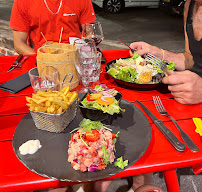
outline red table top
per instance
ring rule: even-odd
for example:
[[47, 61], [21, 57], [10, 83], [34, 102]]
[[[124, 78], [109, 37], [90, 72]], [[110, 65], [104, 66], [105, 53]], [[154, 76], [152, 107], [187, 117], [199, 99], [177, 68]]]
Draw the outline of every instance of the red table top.
[[[12, 147], [12, 138], [18, 124], [24, 116], [29, 112], [26, 104], [25, 96], [30, 95], [33, 91], [31, 87], [29, 87], [16, 94], [13, 94], [0, 90], [0, 120], [1, 124], [0, 129], [0, 150], [1, 154], [0, 163], [0, 179], [1, 183], [0, 187], [0, 191], [24, 191], [37, 190], [75, 184], [76, 183], [64, 182], [54, 180], [40, 176], [26, 168], [17, 158]], [[133, 103], [142, 110], [136, 102], [138, 100], [144, 103], [158, 118], [162, 120], [165, 124], [176, 136], [179, 140], [183, 142], [177, 129], [169, 118], [159, 115], [155, 108], [152, 100], [152, 96], [160, 96], [169, 114], [175, 118], [180, 126], [194, 141], [201, 150], [202, 148], [202, 141], [200, 136], [195, 131], [195, 126], [192, 119], [194, 117], [198, 117], [202, 118], [202, 104], [194, 105], [183, 105], [176, 102], [170, 93], [164, 94], [161, 93], [156, 90], [142, 91], [131, 89], [126, 89], [118, 86], [110, 76], [104, 71], [105, 64], [102, 64], [103, 73], [101, 73], [100, 79], [100, 83], [106, 83], [108, 87], [114, 87], [115, 89], [123, 94], [123, 98]], [[112, 178], [116, 178], [129, 176], [151, 172], [163, 171], [192, 166], [197, 166], [202, 164], [202, 150], [196, 153], [192, 152], [186, 147], [185, 151], [181, 153], [176, 151], [154, 124], [152, 120], [143, 112], [151, 123], [152, 132], [152, 136], [150, 144], [144, 155], [132, 166], [118, 174], [111, 177]], [[34, 67], [36, 60], [36, 56], [33, 55], [24, 63], [22, 69], [16, 69], [9, 73], [7, 71], [16, 58], [18, 56], [12, 56], [0, 57], [0, 83], [3, 83], [16, 77], [26, 72], [30, 69]], [[102, 51], [106, 59], [106, 63], [114, 59], [130, 56], [128, 50], [111, 50], [109, 51]]]

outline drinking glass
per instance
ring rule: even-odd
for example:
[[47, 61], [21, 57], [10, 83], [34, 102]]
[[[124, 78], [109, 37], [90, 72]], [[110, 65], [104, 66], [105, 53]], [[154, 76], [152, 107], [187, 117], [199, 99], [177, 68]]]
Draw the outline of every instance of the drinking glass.
[[[92, 23], [85, 23], [82, 29], [82, 38], [90, 38], [94, 40], [97, 48], [97, 52], [100, 52], [102, 54], [101, 52], [99, 48], [97, 46], [103, 41], [104, 37], [103, 31], [102, 28], [101, 23], [97, 21], [96, 21]], [[105, 61], [105, 57], [102, 55], [101, 60], [103, 62]]]
[[75, 58], [74, 60], [75, 66], [80, 76], [82, 82], [83, 88], [79, 91], [85, 93], [89, 91], [89, 89], [90, 77], [93, 71], [96, 61], [97, 56], [97, 52], [94, 40], [93, 39], [83, 38], [84, 39], [79, 39], [75, 40], [74, 45]]
[[104, 38], [103, 30], [102, 29], [101, 23], [97, 21], [96, 21], [92, 23], [85, 23], [82, 29], [82, 37], [85, 38], [90, 38], [94, 40], [97, 47], [99, 45]]
[[100, 75], [100, 74], [102, 71], [101, 67], [101, 63], [102, 53], [101, 52], [97, 52], [96, 61], [94, 66], [93, 71], [90, 77], [90, 82], [95, 82], [99, 79]]
[[47, 67], [43, 67], [39, 75], [38, 68], [36, 67], [31, 69], [29, 72], [30, 81], [34, 92], [35, 94], [38, 90], [45, 91], [51, 90], [53, 91], [57, 91], [59, 87], [58, 82], [58, 71], [55, 67], [51, 66], [45, 66]]

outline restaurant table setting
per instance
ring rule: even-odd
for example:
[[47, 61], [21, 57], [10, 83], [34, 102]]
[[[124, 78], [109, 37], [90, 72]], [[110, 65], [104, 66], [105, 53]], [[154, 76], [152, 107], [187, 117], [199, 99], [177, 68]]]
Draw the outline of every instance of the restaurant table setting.
[[[168, 90], [159, 92], [160, 88], [168, 89], [160, 81], [154, 84], [150, 83], [127, 82], [117, 79], [108, 73], [110, 66], [115, 64], [121, 58], [130, 58], [129, 49], [115, 50], [101, 50], [106, 62], [101, 64], [101, 55], [88, 47], [80, 47], [75, 45], [50, 43], [43, 46], [38, 50], [37, 55], [23, 56], [19, 57], [15, 56], [0, 57], [1, 80], [0, 91], [0, 119], [2, 123], [0, 130], [0, 148], [2, 156], [0, 162], [0, 191], [24, 191], [37, 190], [71, 185], [103, 179], [112, 179], [159, 171], [163, 171], [168, 192], [180, 191], [175, 169], [192, 166], [198, 170], [202, 162], [202, 146], [200, 122], [202, 115], [202, 104], [192, 105], [183, 105], [176, 102]], [[109, 164], [103, 170], [89, 171], [80, 172], [68, 160], [68, 148], [74, 129], [79, 127], [84, 118], [94, 121], [96, 116], [96, 121], [101, 121], [116, 137], [115, 162], [121, 157], [123, 162], [128, 162], [124, 167], [120, 168], [113, 163]], [[106, 104], [110, 91], [119, 95], [117, 99], [121, 112], [106, 115], [103, 111], [86, 108], [83, 104], [84, 98]], [[26, 155], [21, 153], [20, 149], [23, 144], [31, 140], [39, 140], [38, 149], [34, 154], [30, 153]], [[85, 61], [76, 65], [76, 61], [81, 62], [81, 49], [87, 55], [91, 52], [87, 65], [81, 66]], [[94, 75], [96, 79], [90, 78], [97, 64], [100, 71]], [[55, 128], [48, 129], [55, 122], [60, 118]], [[59, 122], [68, 122], [59, 129]], [[152, 100], [155, 95], [158, 99], [158, 104]], [[20, 67], [15, 65], [25, 58]], [[162, 108], [168, 113], [162, 117]], [[104, 95], [98, 97], [101, 88]], [[82, 135], [81, 139], [85, 143], [86, 139]], [[13, 64], [16, 68], [10, 70]], [[194, 122], [192, 118], [199, 118]], [[88, 91], [82, 91], [84, 87]], [[79, 85], [81, 79], [83, 83]], [[37, 60], [37, 68], [35, 65]], [[67, 116], [63, 116], [67, 112]]]

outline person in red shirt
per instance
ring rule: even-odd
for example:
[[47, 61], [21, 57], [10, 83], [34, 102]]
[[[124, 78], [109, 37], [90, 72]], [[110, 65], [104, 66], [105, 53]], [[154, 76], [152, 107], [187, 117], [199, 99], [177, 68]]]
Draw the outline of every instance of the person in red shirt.
[[[95, 13], [92, 4], [91, 0], [34, 0], [36, 1], [28, 0], [15, 0], [13, 6], [11, 14], [10, 22], [10, 26], [13, 30], [13, 37], [15, 50], [20, 54], [36, 54], [37, 49], [43, 45], [47, 41], [51, 41], [65, 43], [69, 43], [69, 37], [76, 37], [81, 38], [81, 33], [80, 31], [84, 23], [90, 23], [96, 21]], [[62, 33], [62, 39], [59, 38]]]

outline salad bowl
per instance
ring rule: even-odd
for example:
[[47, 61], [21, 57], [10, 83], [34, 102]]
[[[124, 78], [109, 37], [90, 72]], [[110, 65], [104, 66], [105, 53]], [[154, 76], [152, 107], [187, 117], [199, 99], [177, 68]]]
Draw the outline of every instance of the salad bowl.
[[116, 83], [121, 85], [121, 86], [134, 88], [144, 90], [156, 89], [160, 83], [161, 83], [163, 78], [166, 74], [166, 71], [171, 70], [175, 70], [175, 63], [171, 61], [168, 63], [163, 62], [166, 64], [166, 69], [168, 70], [164, 71], [159, 64], [158, 66], [156, 61], [161, 60], [154, 56], [148, 60], [147, 57], [145, 58], [141, 56], [136, 52], [135, 51], [132, 57], [115, 59], [106, 64], [105, 69], [108, 74], [113, 77]]
[[[133, 88], [143, 90], [147, 90], [156, 89], [161, 82], [162, 77], [159, 75], [156, 77], [158, 78], [155, 83], [141, 84], [129, 82], [122, 80], [114, 78], [112, 75], [108, 74], [112, 77], [113, 77], [114, 81], [119, 85], [125, 88], [125, 87], [128, 88]], [[106, 72], [108, 72], [110, 68], [112, 68], [115, 63], [116, 63], [117, 59], [116, 59], [114, 60], [113, 60], [106, 64], [105, 69]], [[120, 58], [123, 59], [128, 59], [126, 58]]]
[[[106, 124], [110, 124], [114, 121], [112, 120], [117, 118], [117, 117], [122, 115], [122, 112], [116, 113], [115, 113], [112, 115], [103, 111], [104, 110], [93, 108], [85, 107], [82, 103], [82, 102], [87, 96], [87, 92], [81, 99], [79, 103], [79, 107], [82, 114], [84, 118], [91, 119], [89, 120], [96, 121], [100, 121]], [[114, 97], [118, 102], [120, 104], [122, 98], [122, 94], [119, 92], [117, 92], [117, 93]]]

